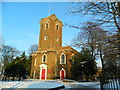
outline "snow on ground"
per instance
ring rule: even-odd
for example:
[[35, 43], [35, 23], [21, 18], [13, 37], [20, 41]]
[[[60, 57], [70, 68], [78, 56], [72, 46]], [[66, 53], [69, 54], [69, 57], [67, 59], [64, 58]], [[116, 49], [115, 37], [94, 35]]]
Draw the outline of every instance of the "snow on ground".
[[0, 89], [3, 88], [11, 88], [11, 86], [14, 86], [16, 84], [21, 83], [17, 81], [6, 82], [4, 81], [2, 82], [1, 80], [0, 84], [0, 86], [1, 84]]
[[100, 88], [100, 82], [79, 82], [72, 80], [64, 79], [69, 82], [64, 82], [61, 80], [56, 80], [56, 81], [61, 83], [65, 85], [65, 88], [96, 88], [96, 89]]
[[36, 80], [34, 81], [14, 81], [6, 82], [8, 81], [4, 82], [0, 82], [0, 83], [2, 86], [0, 88], [55, 88], [65, 86], [62, 84], [57, 82], [51, 81], [39, 81], [41, 80], [37, 81]]
[[58, 87], [65, 86], [65, 88], [100, 88], [100, 83], [98, 82], [82, 82], [72, 81], [64, 82], [61, 80], [48, 80], [44, 81], [40, 80], [26, 80], [22, 81], [6, 81], [0, 82], [0, 85], [2, 85], [0, 88], [54, 88]]
[[100, 82], [87, 82], [83, 83], [79, 83], [79, 85], [83, 85], [84, 87], [91, 88], [100, 88]]
[[100, 83], [98, 82], [68, 82], [70, 83], [66, 82], [63, 82], [63, 83], [65, 86], [65, 88], [100, 88]]

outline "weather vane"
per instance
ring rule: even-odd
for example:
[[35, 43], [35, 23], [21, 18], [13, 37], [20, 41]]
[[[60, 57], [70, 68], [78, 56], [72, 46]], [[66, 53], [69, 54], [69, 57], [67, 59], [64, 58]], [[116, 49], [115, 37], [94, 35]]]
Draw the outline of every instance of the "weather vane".
[[50, 3], [49, 5], [48, 16], [50, 16]]

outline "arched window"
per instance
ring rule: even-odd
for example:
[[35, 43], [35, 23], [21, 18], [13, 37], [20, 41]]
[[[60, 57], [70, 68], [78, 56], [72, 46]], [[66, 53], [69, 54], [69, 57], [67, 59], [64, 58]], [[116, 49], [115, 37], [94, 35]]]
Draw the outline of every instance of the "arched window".
[[49, 28], [49, 24], [48, 21], [45, 25], [45, 29]]
[[60, 64], [66, 64], [66, 55], [65, 54], [61, 54], [60, 59]]
[[42, 57], [42, 61], [44, 64], [47, 60], [47, 55], [45, 53]]
[[58, 28], [58, 23], [56, 26], [56, 30], [58, 30], [59, 26]]
[[56, 37], [56, 41], [59, 41], [59, 39], [60, 38]]

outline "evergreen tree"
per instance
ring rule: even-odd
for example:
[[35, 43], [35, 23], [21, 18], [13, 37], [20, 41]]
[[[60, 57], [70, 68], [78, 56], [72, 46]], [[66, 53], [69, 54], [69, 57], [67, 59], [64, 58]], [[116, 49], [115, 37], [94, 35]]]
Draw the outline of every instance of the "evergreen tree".
[[96, 62], [95, 61], [93, 56], [92, 55], [90, 50], [86, 48], [82, 48], [81, 53], [80, 53], [72, 58], [73, 64], [72, 62], [72, 67], [71, 71], [72, 69], [72, 74], [73, 78], [77, 80], [82, 79], [86, 79], [84, 80], [88, 81], [88, 79], [92, 79], [92, 77], [96, 74], [97, 70]]
[[14, 78], [17, 77], [18, 77], [18, 80], [21, 80], [22, 77], [24, 79], [28, 77], [26, 76], [30, 74], [31, 60], [31, 56], [27, 58], [27, 55], [26, 57], [25, 52], [23, 52], [20, 57], [16, 57], [16, 58], [12, 60], [12, 62], [7, 64], [5, 70], [4, 75], [6, 76], [5, 79], [5, 81], [7, 77], [13, 77], [13, 81], [14, 81]]

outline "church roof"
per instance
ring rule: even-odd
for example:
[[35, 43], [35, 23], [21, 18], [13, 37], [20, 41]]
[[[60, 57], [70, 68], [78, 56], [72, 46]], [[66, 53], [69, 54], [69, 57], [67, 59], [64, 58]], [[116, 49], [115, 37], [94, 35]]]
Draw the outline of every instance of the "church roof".
[[73, 51], [77, 53], [80, 53], [78, 51], [69, 46], [65, 46], [67, 47], [62, 47], [63, 50], [68, 49]]
[[61, 23], [63, 22], [61, 21], [57, 18], [55, 14], [51, 14], [53, 15], [43, 18], [42, 18], [40, 22], [47, 20], [51, 20], [58, 21]]

